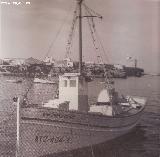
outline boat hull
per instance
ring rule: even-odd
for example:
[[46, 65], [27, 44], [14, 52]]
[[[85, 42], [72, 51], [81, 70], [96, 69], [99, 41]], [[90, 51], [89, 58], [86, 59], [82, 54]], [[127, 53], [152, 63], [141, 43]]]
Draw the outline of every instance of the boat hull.
[[13, 83], [22, 83], [22, 80], [6, 80], [6, 82]]
[[142, 113], [142, 110], [137, 113], [133, 116], [119, 117], [110, 117], [99, 115], [74, 112], [58, 111], [59, 110], [37, 109], [31, 108], [33, 109], [25, 109], [21, 116], [20, 129], [19, 146], [19, 150], [18, 154], [22, 157], [40, 157], [64, 151], [67, 151], [75, 149], [89, 146], [101, 143], [113, 139], [122, 135], [126, 133], [134, 127], [138, 121]]

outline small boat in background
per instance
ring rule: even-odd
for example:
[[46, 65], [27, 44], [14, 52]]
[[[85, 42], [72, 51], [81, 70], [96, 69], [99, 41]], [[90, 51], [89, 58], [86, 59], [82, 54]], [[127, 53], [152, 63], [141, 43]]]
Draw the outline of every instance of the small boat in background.
[[51, 81], [46, 79], [34, 78], [34, 81], [32, 82], [36, 83], [49, 84], [55, 84], [56, 82], [55, 81]]
[[15, 79], [11, 80], [6, 80], [6, 82], [15, 83], [22, 83], [22, 80], [20, 79], [17, 80]]

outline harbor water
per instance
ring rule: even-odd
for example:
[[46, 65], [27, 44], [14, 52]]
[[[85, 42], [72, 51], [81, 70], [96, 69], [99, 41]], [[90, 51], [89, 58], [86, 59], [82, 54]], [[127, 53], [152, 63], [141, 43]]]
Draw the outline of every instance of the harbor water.
[[[56, 157], [114, 157], [160, 157], [160, 76], [151, 76], [147, 75], [140, 78], [132, 77], [125, 79], [115, 79], [115, 87], [119, 94], [120, 95], [135, 95], [140, 96], [147, 97], [148, 101], [143, 115], [137, 126], [133, 130], [127, 134], [117, 139], [110, 141], [97, 145], [68, 152], [55, 154]], [[25, 79], [24, 77], [22, 83], [6, 82], [9, 80], [18, 79], [18, 78], [6, 76], [0, 76], [0, 157], [15, 157], [16, 147], [16, 107], [13, 103], [13, 97], [18, 96], [22, 98], [27, 95], [27, 100], [34, 103], [38, 104], [42, 104], [55, 95], [57, 89], [57, 85], [37, 84], [33, 84], [31, 79]], [[103, 79], [95, 79], [93, 82], [89, 83], [89, 102], [93, 104], [96, 100], [98, 94], [104, 85]]]

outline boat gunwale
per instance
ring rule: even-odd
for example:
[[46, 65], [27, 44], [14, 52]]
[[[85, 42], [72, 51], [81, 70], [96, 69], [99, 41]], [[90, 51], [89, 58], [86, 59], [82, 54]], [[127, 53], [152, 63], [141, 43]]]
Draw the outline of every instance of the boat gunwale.
[[139, 109], [136, 113], [132, 114], [126, 115], [121, 114], [113, 116], [104, 115], [100, 113], [87, 112], [83, 112], [74, 110], [62, 110], [55, 108], [43, 107], [37, 106], [39, 107], [21, 107], [24, 109], [34, 109], [38, 110], [40, 109], [42, 111], [46, 111], [44, 110], [51, 111], [58, 111], [60, 113], [71, 113], [75, 114], [77, 113], [79, 114], [95, 116], [107, 118], [122, 118], [131, 117], [136, 115], [142, 112], [145, 108], [146, 104], [142, 106], [141, 109]]
[[[118, 127], [111, 126], [113, 127], [105, 126], [95, 125], [91, 124], [79, 123], [73, 122], [61, 121], [57, 120], [45, 119], [33, 118], [29, 118], [23, 117], [22, 120], [26, 121], [30, 121], [28, 120], [33, 121], [39, 121], [48, 122], [52, 122], [64, 124], [80, 125], [83, 126], [92, 127], [105, 129], [109, 128], [107, 129], [111, 129], [114, 128], [112, 129], [119, 128], [125, 128], [133, 125], [137, 123], [138, 119], [134, 122], [132, 123], [127, 124], [129, 125], [117, 126]], [[74, 126], [69, 126], [72, 127]]]

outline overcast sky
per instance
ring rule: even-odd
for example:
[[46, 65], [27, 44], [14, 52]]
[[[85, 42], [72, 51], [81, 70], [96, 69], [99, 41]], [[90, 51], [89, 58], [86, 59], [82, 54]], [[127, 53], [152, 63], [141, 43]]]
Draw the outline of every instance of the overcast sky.
[[[138, 60], [138, 66], [143, 68], [148, 72], [160, 72], [160, 0], [89, 0], [85, 0], [85, 4], [103, 16], [103, 20], [95, 19], [98, 34], [104, 47], [106, 54], [109, 58], [110, 63], [133, 65], [133, 62], [126, 59], [129, 56]], [[3, 2], [11, 2], [11, 5], [1, 4], [1, 25], [0, 58], [12, 57], [17, 58], [22, 58], [33, 57], [41, 59], [46, 55], [51, 44], [54, 40], [54, 43], [48, 55], [52, 56], [56, 59], [64, 59], [66, 52], [66, 46], [71, 24], [71, 20], [73, 16], [73, 10], [75, 9], [76, 1], [77, 0], [17, 0], [17, 2], [21, 2], [21, 5], [12, 4], [13, 0], [3, 0]], [[87, 21], [84, 17], [83, 32], [84, 32], [83, 41], [84, 59], [87, 61], [95, 61], [98, 55], [102, 56], [104, 62], [109, 62], [105, 58], [104, 52], [95, 52], [89, 30], [87, 25]], [[78, 50], [77, 45], [78, 41], [74, 37], [74, 42], [75, 46], [71, 55], [72, 59], [77, 59]], [[58, 32], [60, 32], [57, 39], [56, 37]], [[24, 3], [28, 1], [30, 5]]]

